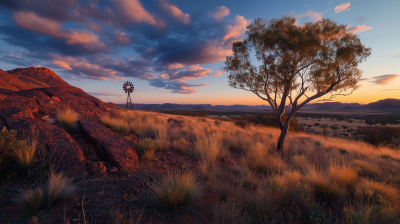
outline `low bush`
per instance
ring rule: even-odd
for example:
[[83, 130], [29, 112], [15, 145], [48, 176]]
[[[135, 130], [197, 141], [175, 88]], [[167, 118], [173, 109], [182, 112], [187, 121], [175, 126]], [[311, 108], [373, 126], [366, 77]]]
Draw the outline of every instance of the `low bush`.
[[75, 131], [79, 129], [79, 126], [77, 122], [79, 119], [79, 114], [73, 110], [68, 108], [63, 111], [58, 112], [57, 117], [56, 115], [56, 120], [61, 127], [68, 131]]
[[354, 189], [357, 185], [359, 181], [356, 171], [354, 171], [351, 167], [347, 166], [330, 166], [329, 171], [329, 175], [332, 180], [340, 186], [344, 187], [348, 189]]
[[398, 127], [384, 126], [378, 126], [370, 127], [367, 126], [363, 127], [359, 127], [356, 132], [356, 137], [359, 139], [371, 144], [371, 145], [378, 146], [383, 146], [391, 144], [393, 139], [396, 138], [400, 137], [400, 128]]
[[236, 125], [242, 128], [247, 128], [245, 127], [249, 126], [249, 122], [245, 120], [237, 120], [233, 123]]
[[153, 160], [155, 150], [159, 147], [159, 143], [158, 142], [148, 138], [144, 138], [146, 139], [141, 140], [137, 147], [137, 151], [141, 157], [145, 160], [149, 161]]
[[316, 196], [316, 200], [321, 204], [332, 207], [339, 207], [336, 205], [341, 205], [344, 201], [346, 194], [346, 193], [345, 189], [334, 182], [331, 182], [327, 176], [321, 173], [319, 173], [315, 171], [312, 172], [306, 176], [306, 178], [311, 187], [312, 187], [314, 195]]

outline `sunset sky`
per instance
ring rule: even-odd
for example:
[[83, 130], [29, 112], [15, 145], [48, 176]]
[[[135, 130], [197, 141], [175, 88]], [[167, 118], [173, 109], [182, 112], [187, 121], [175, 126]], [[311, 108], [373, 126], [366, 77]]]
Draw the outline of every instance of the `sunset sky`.
[[72, 85], [80, 88], [106, 102], [123, 103], [127, 100], [122, 88], [123, 81], [129, 80], [135, 84], [135, 90], [132, 96], [133, 103], [223, 104], [242, 104], [253, 105], [268, 104], [251, 93], [229, 87], [227, 76], [223, 69], [226, 56], [231, 55], [232, 42], [245, 39], [246, 26], [257, 18], [274, 19], [285, 15], [297, 18], [300, 24], [327, 18], [348, 26], [348, 32], [356, 33], [366, 47], [372, 47], [372, 55], [359, 67], [363, 72], [363, 80], [359, 89], [350, 96], [337, 97], [335, 101], [367, 103], [387, 98], [400, 99], [400, 26], [400, 0], [355, 0], [351, 1], [331, 0], [315, 0], [311, 1], [289, 0], [282, 1], [262, 0], [204, 0], [200, 1], [190, 0], [99, 0], [89, 1], [67, 0], [54, 1], [42, 0], [0, 0], [0, 69], [7, 70], [23, 67], [36, 67], [40, 66], [50, 68]]

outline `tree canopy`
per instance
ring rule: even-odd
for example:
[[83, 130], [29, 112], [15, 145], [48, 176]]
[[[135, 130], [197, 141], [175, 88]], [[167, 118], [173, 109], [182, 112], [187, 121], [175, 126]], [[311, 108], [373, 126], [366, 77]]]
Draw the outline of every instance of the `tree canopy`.
[[[371, 49], [364, 46], [357, 35], [346, 31], [346, 25], [339, 25], [328, 19], [323, 19], [317, 22], [309, 22], [299, 26], [295, 18], [287, 17], [268, 21], [261, 19], [257, 19], [247, 27], [245, 40], [232, 43], [233, 55], [226, 58], [225, 65], [225, 70], [230, 73], [228, 77], [230, 86], [252, 92], [269, 103], [273, 110], [282, 133], [278, 143], [278, 151], [282, 150], [283, 142], [289, 127], [290, 120], [297, 111], [311, 101], [329, 94], [324, 100], [329, 100], [338, 95], [346, 95], [357, 89], [357, 85], [362, 73], [357, 66], [370, 55]], [[250, 59], [252, 49], [260, 64], [256, 67]], [[285, 122], [281, 119], [288, 106], [292, 107]]]

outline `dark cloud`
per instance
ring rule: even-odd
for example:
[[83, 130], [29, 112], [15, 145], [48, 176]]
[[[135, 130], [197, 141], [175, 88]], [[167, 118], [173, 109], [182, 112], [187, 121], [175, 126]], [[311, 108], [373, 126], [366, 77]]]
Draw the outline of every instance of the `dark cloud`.
[[[229, 9], [221, 6], [220, 14], [212, 16], [200, 11], [185, 12], [164, 0], [141, 1], [137, 0], [110, 0], [86, 1], [70, 0], [58, 1], [36, 0], [1, 0], [0, 5], [0, 18], [4, 21], [0, 26], [0, 33], [2, 40], [11, 45], [27, 49], [26, 53], [16, 57], [11, 56], [1, 53], [0, 60], [23, 67], [39, 65], [60, 69], [67, 75], [74, 77], [98, 80], [107, 79], [123, 79], [127, 77], [150, 80], [150, 85], [171, 90], [176, 93], [193, 93], [197, 91], [193, 88], [204, 85], [192, 85], [181, 81], [187, 79], [198, 79], [217, 72], [200, 66], [215, 63], [225, 60], [226, 56], [231, 54], [231, 45], [233, 41], [241, 39], [249, 22], [243, 17], [237, 16], [232, 19], [226, 17], [229, 13]], [[133, 58], [121, 56], [121, 50], [125, 51], [132, 50]], [[155, 79], [159, 73], [167, 79]], [[168, 69], [173, 65], [180, 64], [180, 68]]]
[[197, 92], [195, 88], [193, 87], [198, 87], [207, 86], [207, 84], [189, 84], [185, 82], [179, 81], [170, 81], [160, 78], [156, 78], [158, 79], [153, 79], [149, 81], [149, 83], [150, 85], [155, 87], [167, 89], [171, 89], [172, 91], [170, 92], [174, 93], [187, 94], [192, 94]]
[[386, 85], [388, 84], [395, 79], [400, 76], [400, 75], [394, 74], [386, 74], [388, 75], [383, 75], [372, 77], [370, 78], [370, 82], [375, 84], [376, 85]]
[[361, 23], [365, 23], [366, 21], [366, 16], [362, 16], [355, 22], [358, 23], [356, 22]]

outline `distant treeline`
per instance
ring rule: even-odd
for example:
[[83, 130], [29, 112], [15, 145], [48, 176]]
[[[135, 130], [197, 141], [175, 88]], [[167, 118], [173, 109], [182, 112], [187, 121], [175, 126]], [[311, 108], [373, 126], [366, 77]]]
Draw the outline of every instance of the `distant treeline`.
[[159, 110], [156, 112], [167, 114], [180, 115], [184, 116], [201, 117], [208, 117], [209, 114], [206, 112], [202, 111], [184, 110]]

